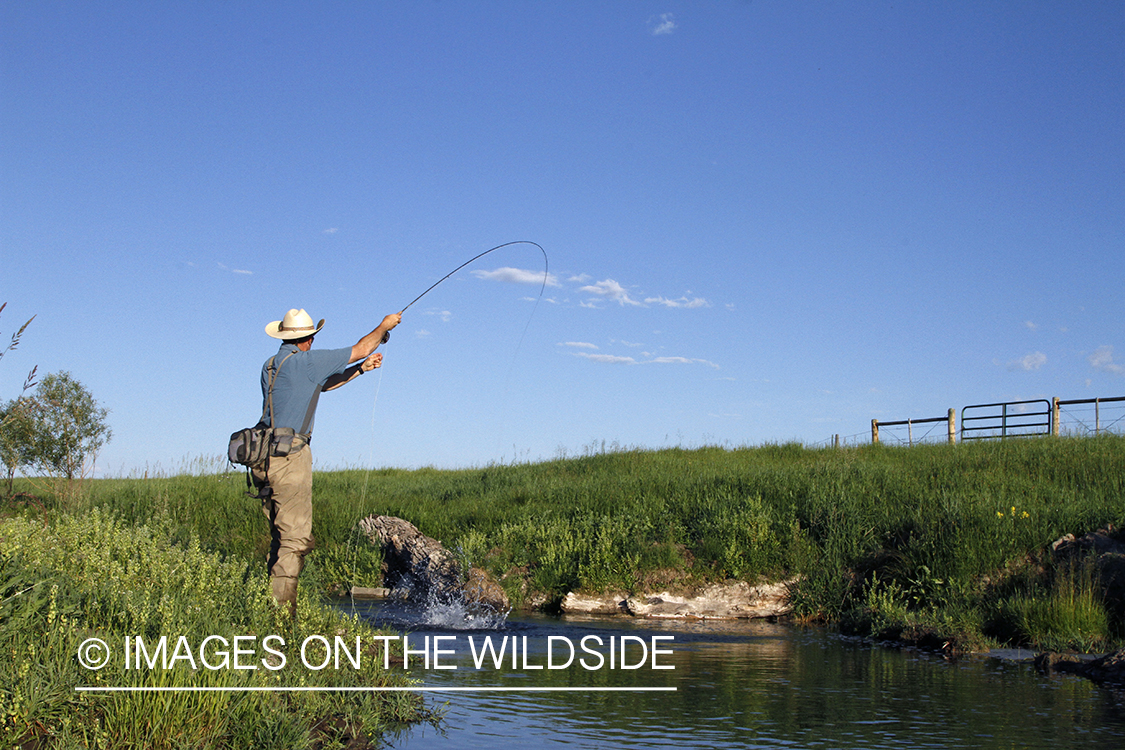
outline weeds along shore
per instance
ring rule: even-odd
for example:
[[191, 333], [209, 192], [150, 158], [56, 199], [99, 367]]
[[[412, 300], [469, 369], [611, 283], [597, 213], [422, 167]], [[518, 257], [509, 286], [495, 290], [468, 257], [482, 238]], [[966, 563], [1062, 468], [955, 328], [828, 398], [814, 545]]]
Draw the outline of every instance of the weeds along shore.
[[[570, 591], [645, 593], [725, 580], [798, 579], [790, 595], [795, 618], [832, 624], [852, 633], [973, 648], [1002, 644], [1044, 649], [1107, 650], [1125, 642], [1122, 602], [1108, 594], [1092, 560], [1054, 561], [1050, 544], [1061, 537], [1125, 524], [1125, 438], [1041, 438], [949, 445], [809, 449], [796, 444], [727, 449], [618, 450], [550, 461], [459, 470], [349, 470], [317, 473], [314, 485], [314, 533], [318, 542], [303, 576], [299, 627], [311, 632], [364, 627], [319, 603], [332, 587], [379, 585], [381, 557], [356, 533], [357, 521], [371, 514], [397, 515], [500, 579], [515, 603], [557, 602]], [[186, 726], [171, 709], [156, 716], [124, 699], [94, 704], [71, 693], [79, 675], [70, 648], [87, 632], [194, 632], [220, 625], [230, 633], [277, 629], [263, 564], [269, 539], [257, 501], [244, 496], [244, 475], [233, 472], [92, 481], [79, 498], [18, 496], [6, 502], [0, 528], [3, 585], [0, 636], [5, 653], [34, 653], [40, 666], [5, 678], [1, 711], [9, 734], [33, 720], [70, 731], [124, 733], [131, 721]], [[389, 725], [424, 719], [410, 699], [320, 698], [301, 702], [245, 698], [224, 703], [210, 695], [191, 711], [209, 711], [206, 731], [222, 735], [245, 730], [245, 716], [260, 717], [254, 727], [306, 733], [326, 716], [344, 716], [339, 725], [377, 731]], [[375, 672], [356, 679], [395, 680]]]
[[[180, 501], [157, 493], [128, 520], [102, 506], [115, 492], [80, 502], [9, 500], [0, 521], [0, 744], [4, 747], [69, 748], [374, 748], [381, 733], [434, 719], [415, 692], [324, 692], [328, 688], [408, 686], [402, 673], [384, 672], [380, 658], [364, 658], [355, 669], [294, 668], [298, 643], [327, 651], [327, 639], [370, 645], [380, 632], [323, 604], [315, 591], [300, 596], [296, 621], [274, 603], [262, 562], [224, 551], [213, 539], [203, 543], [182, 517], [166, 510]], [[176, 480], [187, 498], [195, 495], [195, 480]], [[139, 639], [147, 644], [144, 656], [136, 644]]]

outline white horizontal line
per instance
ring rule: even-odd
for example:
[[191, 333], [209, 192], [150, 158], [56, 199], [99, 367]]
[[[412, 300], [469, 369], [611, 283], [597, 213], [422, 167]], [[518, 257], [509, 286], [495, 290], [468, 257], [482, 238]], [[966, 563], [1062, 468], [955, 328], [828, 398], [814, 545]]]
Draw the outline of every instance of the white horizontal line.
[[148, 687], [76, 686], [75, 692], [674, 692], [679, 689], [675, 687], [504, 687], [497, 686], [467, 687], [414, 686], [400, 687], [213, 687], [209, 686], [193, 687]]

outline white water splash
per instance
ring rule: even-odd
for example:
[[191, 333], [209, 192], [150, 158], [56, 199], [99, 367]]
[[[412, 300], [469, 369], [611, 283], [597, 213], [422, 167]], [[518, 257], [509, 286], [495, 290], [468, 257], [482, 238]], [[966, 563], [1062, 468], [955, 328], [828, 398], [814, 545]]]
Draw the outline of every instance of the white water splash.
[[511, 608], [501, 611], [483, 602], [467, 600], [462, 590], [439, 592], [436, 588], [418, 585], [416, 581], [408, 581], [392, 590], [388, 603], [383, 606], [378, 619], [406, 627], [423, 627], [453, 630], [493, 630], [504, 629]]

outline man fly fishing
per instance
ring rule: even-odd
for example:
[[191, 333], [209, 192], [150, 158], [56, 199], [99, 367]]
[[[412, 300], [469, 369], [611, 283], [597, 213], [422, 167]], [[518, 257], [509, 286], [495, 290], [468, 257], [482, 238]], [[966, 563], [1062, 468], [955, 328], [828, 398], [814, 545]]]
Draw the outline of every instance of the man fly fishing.
[[401, 321], [401, 312], [385, 316], [379, 326], [350, 347], [335, 349], [312, 349], [313, 338], [326, 323], [322, 318], [316, 325], [304, 309], [290, 309], [281, 320], [269, 323], [264, 329], [268, 335], [283, 342], [277, 353], [263, 365], [261, 376], [263, 399], [263, 421], [274, 429], [275, 447], [265, 466], [253, 469], [251, 475], [271, 530], [271, 545], [268, 563], [273, 597], [294, 616], [296, 612], [297, 582], [307, 553], [313, 549], [312, 518], [312, 465], [310, 440], [319, 393], [340, 387], [363, 373], [381, 366], [382, 354], [374, 352]]
[[398, 312], [385, 316], [379, 326], [349, 349], [312, 350], [312, 340], [325, 324], [323, 318], [316, 325], [304, 309], [290, 309], [282, 320], [270, 322], [265, 329], [268, 335], [284, 342], [275, 356], [262, 365], [261, 383], [264, 403], [262, 425], [272, 428], [269, 456], [264, 468], [251, 468], [251, 476], [271, 528], [271, 550], [268, 564], [274, 598], [292, 614], [296, 612], [297, 581], [306, 554], [313, 548], [311, 486], [312, 477], [310, 441], [314, 415], [320, 393], [343, 385], [362, 373], [381, 366], [382, 356], [374, 351], [399, 323], [405, 311], [462, 268], [495, 251], [515, 245], [531, 245], [539, 249], [544, 258], [544, 276], [540, 291], [541, 299], [549, 276], [547, 253], [541, 246], [532, 241], [513, 241], [496, 246], [474, 256], [439, 279]]

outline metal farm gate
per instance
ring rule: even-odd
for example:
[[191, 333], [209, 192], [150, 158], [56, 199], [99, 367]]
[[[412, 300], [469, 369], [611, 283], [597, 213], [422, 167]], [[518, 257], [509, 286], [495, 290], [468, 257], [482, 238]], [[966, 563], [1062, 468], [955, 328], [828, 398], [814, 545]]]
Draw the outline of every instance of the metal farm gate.
[[1052, 403], [1045, 399], [974, 405], [964, 407], [961, 412], [961, 440], [1034, 436], [1052, 434]]

